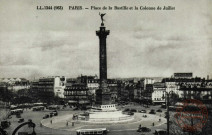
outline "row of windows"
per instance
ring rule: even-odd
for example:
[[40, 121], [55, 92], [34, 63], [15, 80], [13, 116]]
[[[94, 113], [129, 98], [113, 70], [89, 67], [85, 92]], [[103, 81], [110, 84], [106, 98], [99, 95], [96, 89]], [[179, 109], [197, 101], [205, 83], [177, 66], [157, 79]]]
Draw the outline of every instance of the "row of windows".
[[115, 107], [115, 105], [103, 105], [105, 106], [101, 106], [101, 108], [108, 108]]
[[39, 83], [54, 83], [54, 80], [50, 81], [52, 80], [48, 81], [50, 80], [39, 80]]
[[154, 100], [164, 100], [161, 98], [154, 98]]
[[77, 90], [79, 89], [82, 90], [80, 89], [84, 90], [88, 90], [88, 88], [86, 87], [67, 87], [64, 89], [70, 90], [68, 89], [73, 90]]
[[88, 80], [88, 83], [98, 83], [99, 81], [92, 80]]
[[53, 89], [38, 89], [38, 91], [43, 92], [47, 92], [48, 90], [48, 92], [52, 91], [53, 93]]
[[55, 82], [39, 82], [39, 84], [53, 84]]
[[37, 86], [31, 86], [31, 87], [44, 88], [53, 88], [55, 86], [51, 85], [39, 85]]
[[194, 94], [195, 93], [208, 94], [212, 94], [212, 91], [202, 91], [198, 92], [194, 91], [186, 91], [184, 92], [188, 94], [189, 93]]
[[65, 91], [64, 94], [67, 95], [87, 95], [87, 92], [85, 91]]
[[65, 95], [65, 98], [76, 100], [74, 99], [87, 99], [87, 96], [71, 96]]
[[[88, 83], [99, 83], [99, 80], [88, 80]], [[117, 82], [115, 81], [109, 81], [106, 83], [111, 84], [117, 84]]]

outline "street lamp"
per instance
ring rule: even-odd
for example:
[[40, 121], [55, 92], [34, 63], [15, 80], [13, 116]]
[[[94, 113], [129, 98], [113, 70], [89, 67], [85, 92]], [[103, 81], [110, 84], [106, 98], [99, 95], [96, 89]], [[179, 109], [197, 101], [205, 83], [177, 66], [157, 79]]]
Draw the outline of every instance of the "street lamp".
[[173, 94], [173, 91], [169, 91], [169, 92], [164, 91], [165, 95], [166, 93], [167, 101], [166, 105], [167, 107], [167, 135], [169, 135], [169, 98], [170, 94]]

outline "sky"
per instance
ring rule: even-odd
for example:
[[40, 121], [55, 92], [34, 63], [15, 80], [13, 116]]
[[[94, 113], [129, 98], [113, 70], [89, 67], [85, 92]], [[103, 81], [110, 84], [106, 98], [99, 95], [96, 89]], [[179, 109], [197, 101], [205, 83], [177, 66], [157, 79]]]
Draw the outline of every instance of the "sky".
[[[180, 0], [176, 1], [172, 0], [109, 0], [8, 0], [2, 0], [0, 6], [0, 78], [22, 77], [31, 79], [48, 76], [59, 76], [76, 77], [80, 75], [99, 75], [99, 40], [95, 32], [99, 29], [101, 21], [99, 12], [107, 14], [104, 16], [106, 29], [110, 30], [110, 34], [107, 38], [107, 56], [108, 78], [147, 77], [169, 77], [176, 72], [193, 72], [194, 76], [205, 77], [208, 75], [212, 78], [212, 60], [211, 56], [212, 52], [212, 2], [209, 0]], [[170, 11], [132, 10], [68, 10], [68, 6], [81, 6], [84, 8], [94, 6], [98, 7], [107, 6], [138, 6], [156, 7], [159, 6], [172, 6], [176, 9]], [[46, 5], [52, 6], [59, 5], [64, 7], [63, 11], [47, 10], [37, 10], [37, 6], [43, 6]]]

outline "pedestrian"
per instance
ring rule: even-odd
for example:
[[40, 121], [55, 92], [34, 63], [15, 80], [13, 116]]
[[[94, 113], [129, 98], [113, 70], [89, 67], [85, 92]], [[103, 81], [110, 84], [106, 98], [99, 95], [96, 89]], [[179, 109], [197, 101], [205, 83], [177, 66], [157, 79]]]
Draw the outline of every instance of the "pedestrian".
[[52, 120], [50, 122], [52, 125]]
[[141, 123], [139, 126], [139, 129], [141, 129]]
[[154, 122], [153, 121], [152, 126], [154, 126]]
[[40, 121], [40, 127], [42, 127], [42, 123]]
[[67, 120], [66, 126], [68, 126], [68, 122]]

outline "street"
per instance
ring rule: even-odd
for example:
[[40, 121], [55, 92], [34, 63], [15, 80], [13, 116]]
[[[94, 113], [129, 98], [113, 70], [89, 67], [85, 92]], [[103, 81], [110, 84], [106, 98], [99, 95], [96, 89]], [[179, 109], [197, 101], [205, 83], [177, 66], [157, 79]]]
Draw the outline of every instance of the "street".
[[[141, 133], [137, 132], [138, 127], [140, 124], [151, 129], [151, 132], [144, 132], [143, 134], [147, 135], [151, 135], [154, 133], [155, 129], [166, 129], [166, 124], [160, 124], [159, 119], [155, 119], [153, 115], [149, 117], [153, 117], [145, 121], [144, 117], [143, 119], [142, 116], [146, 113], [138, 113], [140, 112], [135, 113], [136, 118], [137, 117], [142, 117], [142, 121], [136, 121], [136, 120], [130, 123], [124, 123], [118, 124], [112, 123], [114, 124], [109, 124], [103, 125], [105, 124], [97, 125], [89, 125], [75, 124], [73, 127], [70, 123], [67, 127], [65, 121], [63, 124], [63, 128], [61, 128], [57, 129], [57, 126], [61, 126], [61, 122], [60, 125], [55, 125], [54, 129], [43, 126], [41, 126], [41, 120], [43, 120], [43, 116], [50, 113], [52, 111], [45, 109], [47, 110], [41, 111], [33, 111], [29, 109], [25, 110], [21, 116], [23, 119], [24, 117], [25, 123], [29, 119], [31, 119], [36, 125], [35, 132], [39, 135], [55, 135], [59, 134], [61, 135], [76, 134], [76, 129], [85, 128], [87, 129], [90, 128], [106, 127], [111, 131], [107, 134], [112, 135], [128, 135], [133, 134], [137, 135]], [[156, 112], [155, 117], [164, 117], [165, 115], [165, 109], [159, 108], [161, 107], [159, 106], [152, 106], [148, 108], [146, 108], [140, 105], [139, 105], [130, 104], [123, 107], [124, 106], [117, 106], [117, 108], [121, 108], [123, 110], [127, 108], [131, 109], [135, 109], [138, 111], [143, 109], [147, 111], [146, 115], [148, 115], [149, 111], [152, 109], [156, 110], [160, 109], [163, 111], [161, 112]], [[9, 133], [7, 134], [12, 134], [12, 133], [17, 126], [21, 124], [19, 123], [18, 122], [18, 118], [14, 115], [13, 114], [11, 120], [10, 118], [11, 124], [11, 126], [7, 129], [5, 130]], [[80, 112], [84, 112], [79, 110], [75, 111], [69, 108], [64, 109], [66, 110], [62, 110], [62, 109], [58, 111], [58, 116], [54, 116], [55, 118], [58, 117], [76, 113]], [[24, 126], [18, 131], [21, 132], [26, 131], [30, 133], [31, 131], [32, 133], [32, 128], [27, 127], [29, 126]], [[51, 120], [51, 118], [47, 118], [46, 120]], [[155, 125], [154, 127], [153, 125], [153, 121]]]

